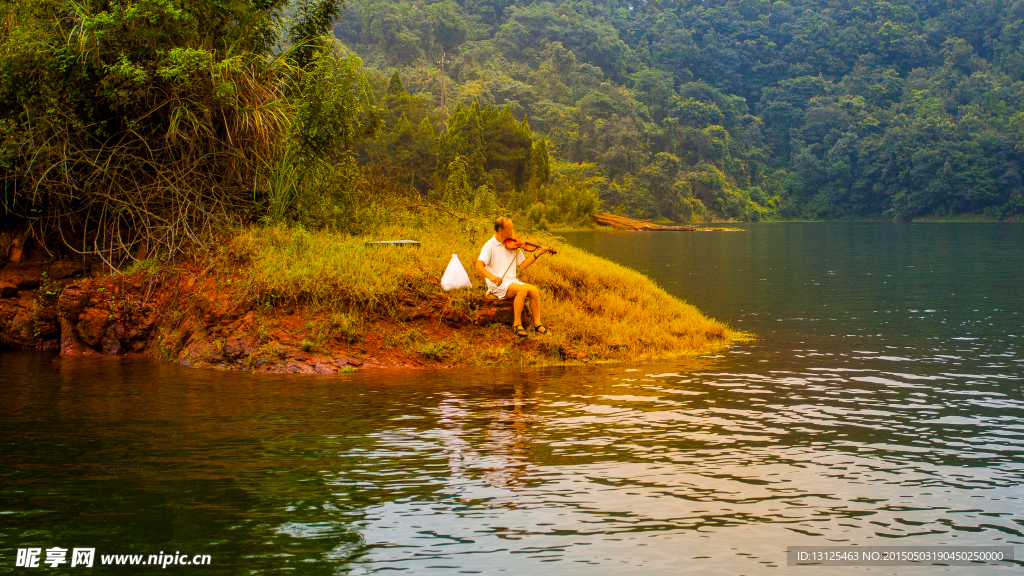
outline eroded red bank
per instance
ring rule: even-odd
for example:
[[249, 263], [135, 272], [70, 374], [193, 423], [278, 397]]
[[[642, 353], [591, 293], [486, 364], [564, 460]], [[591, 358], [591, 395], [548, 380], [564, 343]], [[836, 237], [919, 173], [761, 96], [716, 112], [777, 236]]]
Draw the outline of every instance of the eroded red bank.
[[[329, 337], [311, 347], [309, 330], [327, 313], [294, 301], [261, 306], [227, 288], [232, 277], [193, 262], [152, 272], [94, 277], [86, 264], [61, 261], [52, 263], [6, 264], [0, 271], [0, 346], [58, 352], [63, 355], [102, 354], [114, 355], [145, 354], [187, 366], [248, 370], [260, 372], [331, 373], [354, 367], [423, 368], [448, 366], [467, 362], [465, 358], [433, 358], [395, 344], [395, 336], [414, 328], [428, 341], [441, 341], [459, 332], [463, 342], [494, 342], [495, 337], [507, 340], [507, 346], [533, 352], [541, 343], [532, 339], [519, 342], [507, 328], [512, 314], [507, 302], [484, 305], [470, 317], [436, 302], [407, 299], [372, 321], [358, 341]], [[560, 350], [565, 359], [585, 359], [584, 355], [572, 350]]]

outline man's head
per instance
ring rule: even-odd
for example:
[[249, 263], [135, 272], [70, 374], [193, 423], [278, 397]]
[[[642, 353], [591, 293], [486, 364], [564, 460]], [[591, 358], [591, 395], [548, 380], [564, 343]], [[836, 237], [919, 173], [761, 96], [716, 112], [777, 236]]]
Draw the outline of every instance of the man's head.
[[513, 223], [511, 219], [502, 215], [496, 219], [494, 223], [494, 227], [496, 234], [500, 240], [504, 241], [504, 240], [513, 236]]

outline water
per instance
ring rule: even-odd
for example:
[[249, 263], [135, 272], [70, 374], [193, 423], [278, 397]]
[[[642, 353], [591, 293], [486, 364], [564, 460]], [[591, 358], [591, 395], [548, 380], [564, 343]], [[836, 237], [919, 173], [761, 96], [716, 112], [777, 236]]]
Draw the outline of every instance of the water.
[[[1024, 401], [1024, 321], [1024, 227], [1011, 225], [761, 224], [741, 233], [573, 234], [569, 241], [643, 271], [671, 292], [759, 338], [712, 357], [659, 365], [630, 365], [526, 371], [370, 372], [324, 377], [264, 376], [195, 370], [138, 359], [68, 358], [19, 353], [0, 354], [0, 572], [13, 571], [16, 547], [95, 547], [100, 554], [210, 554], [209, 567], [168, 566], [169, 573], [232, 574], [444, 573], [607, 574], [829, 574], [837, 568], [786, 567], [785, 548], [800, 545], [1011, 545], [1024, 543]], [[1018, 574], [1018, 567], [843, 567], [862, 573]]]

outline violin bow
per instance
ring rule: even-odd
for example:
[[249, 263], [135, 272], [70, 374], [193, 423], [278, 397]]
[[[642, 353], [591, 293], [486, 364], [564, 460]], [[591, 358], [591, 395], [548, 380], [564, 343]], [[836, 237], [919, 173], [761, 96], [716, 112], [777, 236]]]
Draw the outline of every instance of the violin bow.
[[[517, 259], [520, 251], [521, 253], [522, 247], [516, 249], [516, 255], [512, 261], [503, 273], [500, 279], [503, 282], [505, 276], [512, 266], [512, 265], [516, 264]], [[488, 291], [489, 294], [494, 292]], [[497, 285], [500, 286], [500, 283]]]

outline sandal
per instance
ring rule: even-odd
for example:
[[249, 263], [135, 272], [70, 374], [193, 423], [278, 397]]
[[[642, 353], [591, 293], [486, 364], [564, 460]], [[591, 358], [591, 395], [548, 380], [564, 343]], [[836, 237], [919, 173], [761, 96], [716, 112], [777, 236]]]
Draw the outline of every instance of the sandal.
[[524, 329], [522, 325], [515, 325], [513, 328], [517, 336], [524, 338], [528, 336], [528, 332]]
[[548, 334], [549, 332], [544, 325], [540, 324], [538, 324], [534, 326], [534, 330], [539, 333], [542, 334]]

